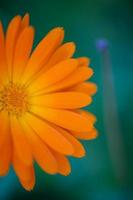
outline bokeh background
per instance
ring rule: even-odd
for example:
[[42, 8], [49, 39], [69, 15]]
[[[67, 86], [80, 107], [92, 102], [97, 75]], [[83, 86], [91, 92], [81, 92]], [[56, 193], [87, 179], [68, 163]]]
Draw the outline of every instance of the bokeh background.
[[23, 15], [28, 11], [31, 16], [31, 23], [36, 27], [36, 36], [35, 40], [36, 44], [51, 28], [58, 26], [63, 26], [66, 31], [65, 41], [74, 41], [77, 45], [77, 51], [75, 56], [89, 56], [91, 59], [91, 65], [96, 73], [92, 79], [98, 86], [98, 92], [94, 98], [93, 104], [86, 109], [96, 114], [98, 120], [96, 125], [99, 132], [99, 136], [96, 140], [84, 142], [87, 152], [87, 156], [82, 159], [71, 159], [72, 165], [72, 173], [67, 177], [63, 177], [58, 175], [52, 176], [45, 174], [36, 166], [37, 180], [35, 189], [29, 193], [23, 190], [18, 181], [12, 169], [8, 176], [0, 178], [0, 200], [16, 200], [20, 199], [47, 200], [120, 200], [128, 200], [133, 199], [133, 152], [132, 148], [133, 144], [133, 69], [133, 0], [0, 0], [0, 18], [6, 27], [9, 21], [14, 15], [19, 14]]

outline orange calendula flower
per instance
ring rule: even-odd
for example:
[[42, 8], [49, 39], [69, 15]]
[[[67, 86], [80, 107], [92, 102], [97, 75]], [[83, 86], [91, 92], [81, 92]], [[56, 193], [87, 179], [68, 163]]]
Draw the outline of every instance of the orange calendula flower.
[[7, 174], [11, 164], [23, 187], [27, 190], [31, 190], [35, 185], [34, 160], [46, 172], [50, 174], [54, 174], [58, 173], [62, 175], [69, 175], [71, 168], [67, 156], [82, 157], [85, 155], [85, 149], [78, 139], [88, 140], [93, 139], [97, 136], [97, 132], [94, 126], [96, 119], [94, 115], [81, 109], [92, 102], [92, 96], [96, 91], [96, 84], [86, 81], [93, 75], [93, 71], [89, 66], [89, 59], [85, 57], [77, 58], [72, 58], [75, 50], [75, 45], [72, 41], [63, 44], [64, 30], [59, 27], [55, 28], [46, 35], [32, 52], [33, 41], [34, 37], [34, 29], [29, 23], [29, 16], [27, 13], [23, 18], [20, 16], [15, 16], [10, 22], [5, 35], [3, 30], [2, 23], [0, 23], [0, 175], [2, 176]]

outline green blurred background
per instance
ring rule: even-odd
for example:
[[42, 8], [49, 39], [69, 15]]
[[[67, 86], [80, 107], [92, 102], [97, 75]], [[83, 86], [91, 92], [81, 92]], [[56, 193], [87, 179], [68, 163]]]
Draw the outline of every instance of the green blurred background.
[[[98, 86], [98, 92], [94, 98], [93, 105], [86, 109], [95, 113], [98, 119], [96, 126], [99, 132], [99, 136], [96, 140], [84, 142], [87, 152], [87, 156], [82, 159], [71, 159], [72, 167], [72, 173], [67, 177], [63, 177], [58, 175], [52, 176], [45, 174], [36, 166], [36, 173], [37, 179], [35, 189], [29, 193], [22, 189], [12, 169], [7, 177], [0, 178], [0, 200], [17, 200], [19, 199], [52, 200], [124, 200], [133, 199], [133, 153], [132, 149], [133, 143], [133, 122], [132, 118], [133, 110], [133, 77], [133, 0], [44, 0], [0, 0], [0, 17], [6, 27], [9, 21], [14, 15], [19, 14], [23, 15], [28, 11], [31, 16], [31, 23], [36, 27], [36, 36], [35, 40], [36, 44], [51, 28], [58, 26], [63, 26], [66, 32], [65, 41], [74, 41], [77, 45], [77, 51], [75, 56], [89, 56], [91, 59], [91, 65], [96, 73], [92, 79]], [[108, 40], [108, 46], [104, 50], [99, 47], [99, 40], [106, 43], [102, 38]], [[113, 89], [109, 84], [114, 84]], [[115, 93], [113, 95], [112, 88]]]

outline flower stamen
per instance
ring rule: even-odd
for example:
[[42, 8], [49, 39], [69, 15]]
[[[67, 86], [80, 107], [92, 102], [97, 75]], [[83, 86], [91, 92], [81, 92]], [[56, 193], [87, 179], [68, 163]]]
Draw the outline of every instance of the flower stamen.
[[20, 116], [29, 110], [29, 102], [28, 93], [23, 86], [11, 83], [7, 85], [0, 91], [0, 102], [1, 110], [5, 110], [6, 111], [10, 114], [18, 116]]

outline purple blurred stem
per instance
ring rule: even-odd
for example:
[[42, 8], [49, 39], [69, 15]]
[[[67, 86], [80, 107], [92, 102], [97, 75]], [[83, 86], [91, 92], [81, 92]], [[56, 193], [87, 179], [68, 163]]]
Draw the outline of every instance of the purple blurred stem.
[[115, 92], [113, 76], [112, 71], [111, 61], [109, 51], [109, 45], [107, 40], [103, 39], [98, 41], [97, 42], [97, 49], [100, 51], [102, 59], [102, 64], [103, 84], [103, 96], [104, 116], [104, 121], [105, 129], [109, 151], [112, 163], [113, 171], [114, 169], [115, 176], [120, 183], [124, 183], [126, 178], [126, 168], [125, 153], [124, 148], [121, 131], [119, 118], [118, 115], [116, 99]]

